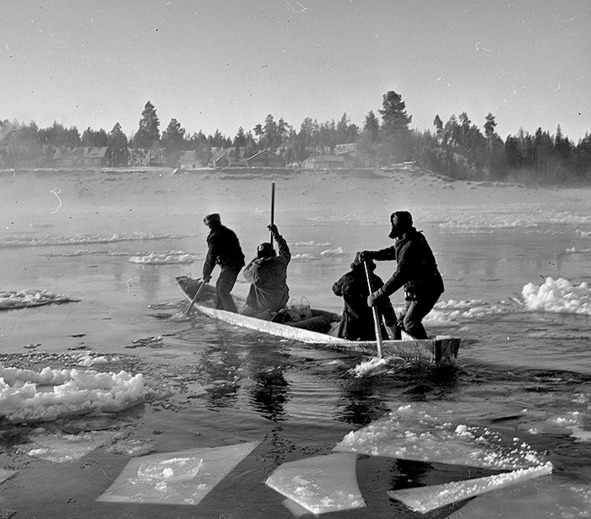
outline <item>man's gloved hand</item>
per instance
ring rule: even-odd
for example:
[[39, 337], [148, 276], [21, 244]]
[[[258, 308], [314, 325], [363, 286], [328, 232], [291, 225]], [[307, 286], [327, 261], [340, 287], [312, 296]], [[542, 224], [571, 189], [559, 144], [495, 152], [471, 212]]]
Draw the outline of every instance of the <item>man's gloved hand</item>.
[[202, 281], [203, 283], [208, 284], [210, 282], [211, 278], [211, 276], [203, 276]]
[[385, 295], [382, 289], [380, 289], [370, 294], [367, 299], [367, 304], [369, 307], [373, 307], [377, 302], [380, 298], [385, 297]]
[[279, 232], [277, 226], [273, 224], [271, 224], [267, 226], [267, 229], [274, 235], [279, 235]]
[[362, 261], [367, 261], [373, 259], [374, 255], [374, 252], [372, 251], [363, 251], [359, 253], [359, 259]]

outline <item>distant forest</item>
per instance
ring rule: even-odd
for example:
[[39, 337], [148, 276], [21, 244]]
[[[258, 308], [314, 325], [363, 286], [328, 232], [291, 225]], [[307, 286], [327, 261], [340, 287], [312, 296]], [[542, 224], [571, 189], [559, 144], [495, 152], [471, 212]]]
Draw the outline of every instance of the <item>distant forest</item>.
[[208, 136], [201, 132], [189, 134], [174, 117], [162, 132], [155, 107], [149, 100], [145, 105], [136, 132], [128, 137], [117, 122], [111, 131], [87, 129], [81, 133], [76, 126], [67, 128], [55, 121], [49, 128], [39, 128], [34, 121], [28, 124], [0, 119], [0, 168], [14, 168], [23, 165], [41, 167], [49, 166], [57, 149], [83, 147], [106, 147], [109, 165], [113, 167], [128, 166], [132, 150], [153, 150], [161, 155], [166, 164], [174, 165], [182, 152], [194, 150], [196, 159], [208, 165], [215, 150], [225, 149], [239, 157], [250, 157], [265, 149], [279, 155], [289, 164], [297, 168], [308, 157], [333, 154], [338, 145], [347, 144], [372, 167], [387, 167], [392, 164], [411, 161], [424, 168], [456, 179], [473, 180], [517, 181], [529, 184], [567, 184], [591, 182], [591, 137], [588, 133], [576, 144], [563, 134], [559, 125], [553, 134], [539, 127], [533, 135], [523, 130], [503, 140], [496, 132], [497, 123], [492, 112], [486, 116], [481, 129], [471, 121], [467, 113], [452, 115], [446, 123], [435, 114], [432, 130], [422, 131], [411, 129], [412, 115], [407, 114], [405, 102], [397, 92], [390, 91], [383, 95], [382, 107], [375, 113], [369, 110], [361, 128], [351, 122], [345, 112], [339, 120], [321, 123], [308, 117], [304, 119], [298, 130], [282, 118], [276, 120], [270, 113], [262, 123], [247, 131], [240, 127], [234, 137], [225, 136], [218, 130]]

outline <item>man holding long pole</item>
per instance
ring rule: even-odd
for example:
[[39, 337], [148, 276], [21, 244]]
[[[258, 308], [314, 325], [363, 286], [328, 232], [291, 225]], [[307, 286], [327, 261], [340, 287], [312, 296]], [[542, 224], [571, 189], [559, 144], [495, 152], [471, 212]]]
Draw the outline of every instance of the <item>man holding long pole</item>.
[[235, 233], [221, 223], [220, 214], [214, 213], [206, 216], [203, 221], [211, 230], [207, 237], [208, 251], [203, 267], [203, 283], [209, 283], [215, 265], [219, 265], [221, 269], [216, 284], [215, 308], [237, 313], [237, 308], [231, 294], [238, 275], [245, 263], [245, 258], [238, 239]]

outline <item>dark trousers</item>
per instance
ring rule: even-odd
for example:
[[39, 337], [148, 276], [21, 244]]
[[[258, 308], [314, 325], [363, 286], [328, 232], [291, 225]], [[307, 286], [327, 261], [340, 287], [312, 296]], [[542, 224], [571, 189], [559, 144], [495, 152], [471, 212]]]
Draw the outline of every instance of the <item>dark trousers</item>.
[[406, 304], [404, 310], [399, 318], [399, 322], [401, 322], [404, 330], [416, 339], [429, 339], [427, 333], [422, 323], [423, 318], [431, 311], [442, 293], [437, 293], [423, 294], [415, 298], [406, 300]]
[[239, 267], [238, 269], [230, 267], [222, 267], [216, 283], [216, 294], [214, 302], [215, 308], [237, 313], [237, 308], [231, 295], [231, 292], [234, 286], [238, 275], [241, 269]]

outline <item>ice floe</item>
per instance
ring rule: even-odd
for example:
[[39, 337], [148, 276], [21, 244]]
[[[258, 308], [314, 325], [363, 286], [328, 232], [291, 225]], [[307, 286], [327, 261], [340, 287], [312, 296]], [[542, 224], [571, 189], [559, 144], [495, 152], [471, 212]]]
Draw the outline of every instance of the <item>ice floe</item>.
[[102, 502], [175, 504], [180, 505], [196, 505], [228, 474], [247, 456], [257, 447], [258, 441], [214, 448], [198, 448], [181, 451], [143, 456], [131, 459], [113, 483], [96, 501]]
[[0, 469], [0, 484], [9, 479], [16, 474], [17, 474], [17, 471], [10, 470], [4, 469]]
[[392, 491], [386, 492], [390, 497], [402, 502], [414, 511], [424, 513], [428, 512], [446, 505], [465, 500], [491, 491], [496, 490], [545, 475], [552, 474], [552, 465], [548, 463], [543, 465], [526, 469], [521, 469], [501, 474], [461, 481], [450, 482], [445, 484]]
[[62, 463], [80, 459], [89, 453], [113, 439], [115, 433], [108, 431], [91, 431], [75, 434], [53, 433], [40, 432], [40, 434], [31, 436], [31, 442], [19, 445], [16, 447], [19, 452], [48, 461], [55, 463]]
[[48, 367], [38, 372], [32, 370], [0, 367], [0, 416], [11, 422], [44, 421], [53, 420], [62, 417], [97, 412], [118, 412], [134, 405], [143, 400], [144, 392], [143, 378], [141, 374], [133, 375], [125, 371], [114, 373], [101, 373], [90, 370], [69, 369], [55, 370]]
[[440, 416], [434, 416], [418, 406], [408, 405], [399, 408], [389, 415], [345, 436], [333, 449], [337, 452], [348, 452], [410, 460], [435, 462], [503, 470], [513, 470], [543, 465], [536, 452], [517, 438], [513, 438], [513, 445], [507, 446], [494, 431], [484, 428], [450, 423], [453, 416], [452, 410]]
[[266, 485], [292, 500], [311, 513], [318, 515], [326, 513], [362, 508], [366, 506], [357, 482], [355, 469], [357, 455], [345, 453], [334, 453], [329, 455], [314, 457], [286, 463], [277, 468], [274, 472], [266, 481]]
[[171, 251], [164, 253], [159, 253], [153, 252], [149, 254], [132, 256], [129, 260], [130, 262], [134, 263], [150, 265], [171, 264], [189, 264], [193, 263], [199, 259], [198, 255], [180, 251]]
[[488, 519], [511, 518], [546, 519], [583, 519], [591, 517], [591, 486], [583, 484], [574, 484], [563, 481], [558, 482], [553, 476], [522, 482], [511, 487], [506, 487], [500, 492], [491, 492], [481, 495], [476, 499], [471, 500], [460, 509], [450, 515], [448, 519]]
[[68, 295], [54, 293], [46, 290], [28, 289], [19, 291], [0, 291], [0, 310], [7, 310], [31, 307], [56, 303], [58, 304], [70, 302], [77, 302], [78, 300], [70, 298]]
[[55, 235], [48, 235], [36, 237], [30, 236], [20, 236], [16, 237], [6, 236], [0, 236], [0, 246], [20, 247], [27, 246], [73, 245], [103, 243], [111, 243], [127, 241], [146, 240], [162, 240], [166, 239], [177, 240], [182, 238], [183, 236], [172, 234], [158, 234], [150, 232], [144, 232], [136, 231], [129, 233], [93, 234]]
[[555, 279], [548, 277], [542, 285], [538, 286], [533, 283], [529, 283], [522, 288], [522, 295], [526, 306], [529, 310], [536, 311], [541, 311], [555, 313], [565, 313], [574, 314], [591, 315], [591, 290], [586, 282], [582, 282], [578, 286], [563, 278]]

